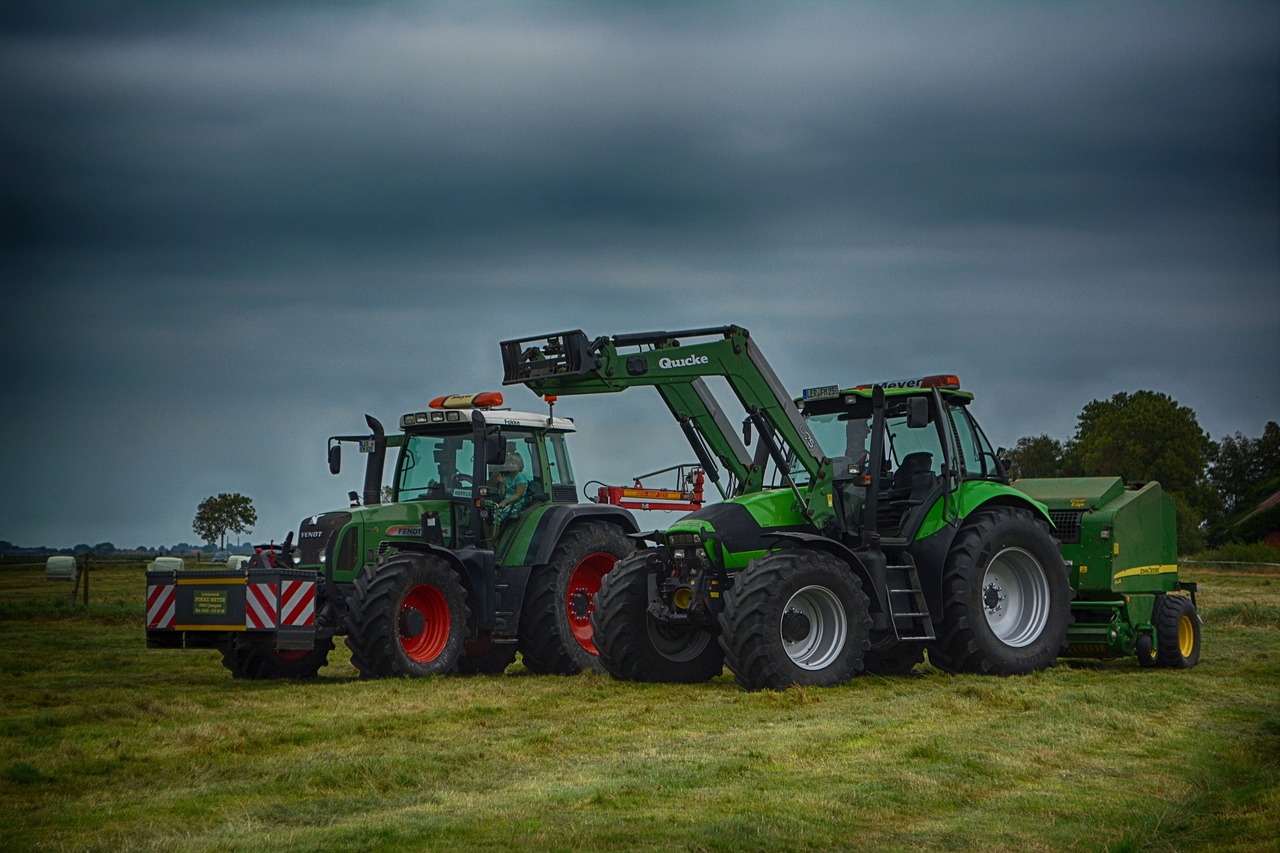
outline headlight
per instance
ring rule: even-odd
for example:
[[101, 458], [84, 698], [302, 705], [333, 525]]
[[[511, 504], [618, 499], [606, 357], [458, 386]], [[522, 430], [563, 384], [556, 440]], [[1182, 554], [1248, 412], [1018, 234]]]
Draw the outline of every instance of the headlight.
[[685, 549], [681, 548], [676, 548], [678, 549], [673, 549], [672, 554], [673, 559], [682, 560], [686, 557], [686, 553]]

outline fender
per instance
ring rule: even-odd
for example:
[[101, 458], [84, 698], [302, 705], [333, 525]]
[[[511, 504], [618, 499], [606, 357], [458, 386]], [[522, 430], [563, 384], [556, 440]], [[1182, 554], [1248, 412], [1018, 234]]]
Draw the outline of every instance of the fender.
[[[838, 541], [821, 535], [802, 532], [778, 532], [767, 534], [767, 539], [780, 540], [827, 553], [848, 564], [853, 571], [861, 580], [870, 599], [873, 612], [888, 612], [887, 594], [884, 582], [876, 583], [865, 555], [859, 554]], [[883, 566], [880, 572], [883, 576]]]
[[610, 523], [619, 527], [627, 534], [639, 533], [639, 528], [632, 514], [624, 508], [609, 505], [591, 504], [551, 506], [541, 517], [530, 541], [523, 564], [530, 566], [542, 565], [549, 561], [566, 528], [572, 523], [581, 520], [596, 520]]

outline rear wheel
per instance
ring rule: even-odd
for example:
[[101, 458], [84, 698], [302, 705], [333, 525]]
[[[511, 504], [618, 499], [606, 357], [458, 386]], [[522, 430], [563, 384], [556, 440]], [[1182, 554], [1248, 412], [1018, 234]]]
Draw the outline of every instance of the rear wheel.
[[233, 677], [243, 679], [307, 679], [316, 677], [319, 669], [326, 665], [329, 652], [335, 647], [331, 637], [316, 638], [313, 650], [279, 650], [231, 642], [218, 647], [222, 654], [222, 664], [232, 673]]
[[350, 609], [350, 630], [346, 641], [352, 652], [352, 662], [364, 678], [399, 677], [417, 677], [454, 672], [467, 632], [468, 610], [463, 589], [454, 570], [440, 559], [429, 555], [400, 554], [378, 565], [366, 566], [356, 578]]
[[1156, 635], [1156, 652], [1157, 664], [1162, 667], [1179, 668], [1189, 668], [1195, 666], [1199, 659], [1201, 646], [1201, 626], [1197, 611], [1190, 599], [1180, 595], [1161, 595], [1157, 601], [1153, 618]]
[[975, 513], [958, 534], [947, 559], [943, 583], [944, 602], [942, 631], [929, 653], [931, 663], [944, 671], [1006, 675], [1026, 673], [1051, 666], [1065, 645], [1071, 595], [1064, 562], [1046, 526], [1027, 511], [1005, 506]]
[[737, 577], [725, 596], [724, 609], [720, 616], [721, 640], [727, 663], [739, 684], [748, 690], [783, 689], [792, 685], [831, 686], [847, 682], [863, 669], [871, 622], [868, 601], [859, 579], [846, 564], [827, 553], [799, 549], [771, 553], [752, 561]]
[[620, 561], [604, 579], [596, 599], [593, 617], [595, 640], [602, 668], [616, 679], [646, 682], [698, 683], [707, 681], [723, 672], [723, 653], [713, 634], [704, 627], [670, 625], [654, 618], [648, 612], [649, 553], [639, 552]]
[[600, 522], [586, 522], [573, 525], [566, 530], [547, 564], [534, 572], [529, 581], [518, 631], [519, 646], [525, 666], [532, 672], [543, 674], [572, 674], [582, 670], [603, 671], [598, 656], [591, 619], [601, 582], [619, 559], [634, 552], [634, 546], [618, 526]]

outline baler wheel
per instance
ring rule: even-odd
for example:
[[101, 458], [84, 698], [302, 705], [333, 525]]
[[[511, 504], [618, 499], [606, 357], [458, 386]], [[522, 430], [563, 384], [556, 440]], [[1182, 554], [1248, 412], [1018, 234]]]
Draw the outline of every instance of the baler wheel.
[[973, 513], [958, 534], [948, 556], [943, 579], [943, 620], [938, 639], [929, 648], [930, 662], [943, 671], [1002, 675], [1023, 674], [1051, 666], [1065, 645], [1072, 596], [1067, 569], [1046, 524], [1029, 511], [1008, 507], [997, 507]]
[[603, 581], [596, 597], [592, 620], [600, 664], [614, 679], [644, 682], [701, 683], [723, 672], [723, 653], [713, 634], [704, 627], [671, 626], [660, 623], [648, 613], [648, 580], [650, 570], [646, 554], [640, 552], [619, 561]]
[[222, 654], [222, 663], [235, 678], [256, 680], [263, 679], [307, 679], [316, 677], [318, 670], [326, 665], [329, 652], [335, 647], [330, 637], [316, 638], [313, 650], [280, 650], [230, 643], [218, 647]]
[[352, 652], [352, 662], [364, 678], [417, 677], [455, 672], [467, 633], [468, 609], [464, 590], [454, 570], [438, 557], [405, 552], [395, 555], [383, 563], [366, 566], [356, 578], [349, 613], [349, 631], [346, 641]]
[[565, 531], [546, 565], [534, 571], [529, 580], [518, 628], [519, 648], [526, 668], [537, 674], [573, 674], [583, 670], [602, 672], [590, 619], [601, 581], [613, 568], [618, 559], [634, 553], [635, 547], [618, 526], [603, 522], [575, 523]]
[[727, 663], [739, 684], [747, 690], [784, 689], [792, 685], [831, 686], [845, 683], [863, 670], [871, 623], [868, 598], [859, 579], [844, 562], [827, 553], [796, 548], [772, 553], [751, 561], [735, 578], [734, 585], [725, 595], [720, 638]]
[[1201, 649], [1201, 623], [1194, 604], [1186, 596], [1166, 594], [1160, 596], [1156, 603], [1153, 621], [1156, 632], [1156, 646], [1158, 666], [1172, 668], [1192, 668], [1198, 661]]

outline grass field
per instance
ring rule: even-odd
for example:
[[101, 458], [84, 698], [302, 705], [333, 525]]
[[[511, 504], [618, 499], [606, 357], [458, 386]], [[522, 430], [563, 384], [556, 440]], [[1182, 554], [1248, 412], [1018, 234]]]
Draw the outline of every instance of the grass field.
[[910, 678], [863, 677], [844, 687], [747, 694], [726, 677], [698, 686], [628, 684], [601, 676], [547, 677], [525, 675], [517, 663], [505, 676], [369, 682], [358, 680], [341, 644], [317, 682], [234, 682], [213, 652], [145, 650], [142, 626], [143, 569], [135, 563], [95, 569], [88, 608], [67, 603], [70, 584], [45, 581], [42, 569], [0, 567], [0, 848], [9, 849], [311, 850], [441, 849], [728, 850], [1278, 850], [1280, 833], [1280, 574], [1274, 569], [1185, 569], [1183, 578], [1200, 582], [1205, 645], [1200, 665], [1190, 671], [1140, 670], [1134, 661], [1072, 661], [1036, 675], [1004, 679], [948, 676], [926, 666]]

